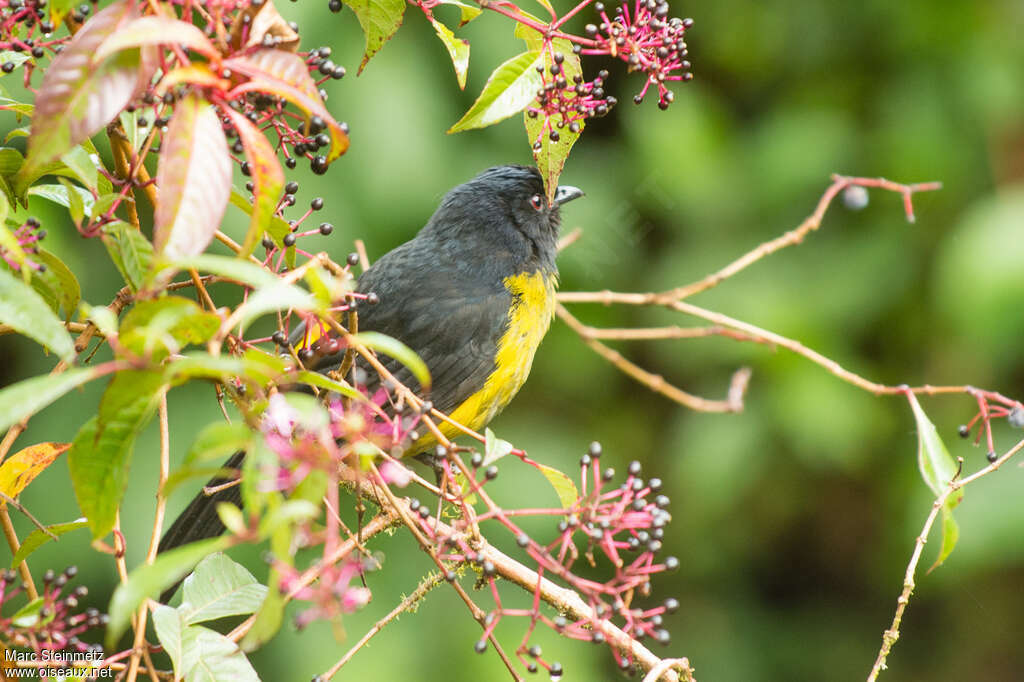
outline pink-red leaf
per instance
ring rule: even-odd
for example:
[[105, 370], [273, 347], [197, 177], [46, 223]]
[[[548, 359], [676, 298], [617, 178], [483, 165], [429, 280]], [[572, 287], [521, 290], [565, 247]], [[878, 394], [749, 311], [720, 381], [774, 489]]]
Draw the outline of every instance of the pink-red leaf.
[[173, 260], [199, 254], [205, 249], [218, 229], [230, 195], [231, 181], [231, 163], [221, 122], [214, 108], [196, 95], [190, 95], [178, 103], [162, 144], [156, 181], [160, 191], [154, 224], [154, 244], [156, 253]]
[[216, 58], [219, 54], [217, 49], [199, 28], [192, 24], [167, 17], [147, 16], [133, 19], [121, 26], [118, 31], [105, 40], [99, 47], [95, 55], [95, 60], [100, 61], [122, 50], [145, 45], [164, 45], [172, 43], [181, 45], [210, 58]]
[[233, 98], [255, 91], [272, 94], [287, 100], [299, 108], [308, 116], [318, 115], [327, 125], [332, 141], [331, 147], [326, 157], [328, 164], [345, 152], [349, 145], [348, 135], [327, 111], [321, 99], [315, 82], [309, 74], [305, 62], [295, 54], [276, 49], [261, 49], [248, 56], [224, 60], [225, 68], [248, 76], [250, 80], [236, 87], [229, 95]]
[[285, 180], [284, 173], [278, 161], [273, 148], [263, 133], [242, 114], [226, 107], [225, 112], [234, 125], [244, 149], [245, 156], [250, 165], [251, 177], [254, 187], [254, 204], [249, 227], [240, 256], [244, 257], [251, 253], [264, 231], [268, 229], [271, 218], [274, 214]]
[[121, 0], [101, 11], [88, 21], [47, 68], [37, 97], [26, 161], [19, 172], [17, 187], [22, 191], [36, 177], [39, 170], [68, 150], [103, 128], [126, 106], [152, 74], [149, 66], [141, 60], [139, 50], [127, 50], [108, 60], [97, 59], [96, 50], [126, 22], [138, 15], [133, 3]]

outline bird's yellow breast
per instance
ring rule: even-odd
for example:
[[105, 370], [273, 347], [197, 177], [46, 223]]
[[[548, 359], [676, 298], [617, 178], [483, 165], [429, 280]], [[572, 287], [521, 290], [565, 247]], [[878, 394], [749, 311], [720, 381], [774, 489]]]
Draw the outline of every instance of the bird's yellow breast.
[[[485, 382], [484, 387], [472, 395], [450, 414], [453, 420], [473, 430], [478, 430], [491, 421], [513, 398], [525, 382], [530, 372], [535, 353], [549, 326], [554, 314], [556, 276], [537, 271], [509, 276], [503, 280], [506, 288], [513, 297], [508, 313], [508, 328], [498, 342], [494, 369]], [[445, 423], [439, 426], [448, 438], [461, 434], [455, 427]]]

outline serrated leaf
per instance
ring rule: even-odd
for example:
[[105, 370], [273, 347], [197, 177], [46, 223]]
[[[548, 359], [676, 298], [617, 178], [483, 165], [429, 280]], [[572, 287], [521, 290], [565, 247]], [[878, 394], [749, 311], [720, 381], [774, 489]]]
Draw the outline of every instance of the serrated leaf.
[[25, 537], [11, 562], [11, 568], [15, 567], [26, 559], [36, 550], [43, 545], [53, 540], [53, 535], [58, 537], [71, 531], [86, 527], [89, 523], [83, 518], [75, 521], [61, 524], [54, 524], [46, 527], [47, 532], [37, 529]]
[[255, 319], [270, 312], [291, 310], [298, 311], [316, 310], [317, 306], [315, 299], [310, 293], [294, 285], [286, 283], [277, 279], [274, 284], [256, 289], [238, 310], [243, 312], [239, 322], [243, 329]]
[[131, 290], [135, 292], [141, 289], [152, 266], [153, 247], [147, 238], [132, 226], [122, 221], [115, 221], [104, 226], [101, 238], [112, 260]]
[[163, 380], [162, 373], [151, 371], [128, 370], [118, 372], [105, 391], [100, 403], [99, 414], [81, 427], [69, 453], [69, 463], [72, 482], [79, 506], [88, 521], [94, 539], [102, 538], [113, 529], [117, 511], [127, 485], [130, 462], [135, 440], [149, 416], [155, 408]]
[[[70, 443], [61, 443], [45, 442], [24, 448], [0, 463], [0, 492], [10, 498], [15, 498], [62, 453], [69, 449]], [[5, 506], [6, 502], [0, 498], [0, 507]]]
[[232, 71], [246, 75], [250, 80], [235, 87], [229, 94], [232, 99], [249, 92], [264, 92], [283, 98], [303, 111], [307, 117], [318, 116], [324, 121], [331, 139], [331, 146], [325, 157], [328, 163], [338, 158], [348, 149], [349, 139], [347, 134], [326, 109], [319, 94], [319, 90], [309, 73], [305, 63], [298, 55], [276, 49], [260, 49], [249, 55], [225, 60], [223, 65]]
[[469, 41], [456, 38], [453, 32], [446, 26], [432, 17], [431, 22], [439, 38], [446, 48], [452, 61], [460, 89], [465, 89], [470, 51]]
[[[918, 433], [918, 458], [919, 470], [926, 483], [936, 496], [944, 494], [958, 471], [958, 467], [939, 435], [937, 429], [924, 412], [913, 393], [907, 392], [907, 397], [913, 411]], [[929, 571], [940, 565], [954, 549], [959, 537], [959, 530], [951, 512], [963, 500], [963, 488], [953, 492], [947, 497], [942, 509], [942, 542], [938, 557]]]
[[33, 282], [37, 279], [44, 279], [52, 281], [54, 293], [59, 303], [64, 309], [66, 318], [70, 318], [77, 309], [81, 299], [81, 289], [78, 281], [74, 274], [63, 261], [47, 250], [40, 248], [33, 256], [33, 260], [47, 267], [45, 272], [36, 273]]
[[13, 176], [20, 168], [24, 160], [20, 151], [14, 148], [8, 147], [4, 147], [0, 149], [0, 176], [9, 177]]
[[132, 203], [132, 199], [119, 193], [109, 193], [100, 196], [96, 199], [90, 212], [90, 220], [95, 220], [104, 214], [116, 203], [120, 201]]
[[384, 354], [403, 364], [415, 377], [423, 390], [430, 389], [431, 381], [429, 370], [424, 362], [413, 350], [397, 339], [378, 332], [368, 331], [352, 335], [352, 341]]
[[552, 467], [541, 464], [536, 464], [538, 468], [555, 490], [563, 509], [569, 509], [574, 506], [579, 498], [579, 493], [574, 483], [570, 477], [564, 473]]
[[71, 362], [75, 355], [73, 342], [65, 327], [52, 311], [42, 297], [29, 286], [6, 270], [0, 268], [0, 323], [7, 324], [19, 333], [30, 338], [47, 347], [65, 361]]
[[347, 3], [356, 15], [365, 36], [365, 51], [358, 72], [362, 72], [368, 62], [398, 30], [402, 23], [406, 4], [405, 0], [351, 0]]
[[168, 129], [163, 138], [156, 181], [161, 191], [154, 217], [154, 248], [156, 253], [172, 260], [194, 256], [204, 251], [218, 229], [229, 198], [231, 186], [231, 163], [226, 140], [220, 120], [214, 109], [196, 95], [190, 95], [178, 103]]
[[8, 386], [0, 390], [0, 432], [4, 431], [21, 420], [34, 414], [71, 390], [99, 376], [100, 372], [95, 368], [73, 368], [62, 373], [34, 377]]
[[543, 61], [539, 51], [528, 51], [514, 57], [501, 64], [491, 75], [478, 98], [462, 118], [447, 131], [451, 133], [488, 126], [505, 119], [521, 111], [536, 98], [537, 92], [542, 86], [542, 79], [535, 67]]
[[485, 431], [485, 452], [483, 462], [481, 466], [486, 467], [510, 453], [515, 447], [507, 441], [497, 438], [491, 429], [487, 428]]
[[244, 258], [251, 254], [265, 231], [269, 231], [285, 181], [284, 173], [277, 159], [275, 151], [263, 133], [242, 114], [227, 107], [225, 113], [234, 125], [249, 165], [253, 186], [254, 201], [250, 224], [239, 257]]
[[245, 615], [253, 613], [260, 607], [268, 589], [259, 583], [247, 569], [219, 552], [205, 557], [185, 580], [183, 586], [183, 599], [180, 608], [185, 623], [189, 625], [234, 615]]
[[18, 175], [17, 190], [20, 195], [35, 178], [37, 170], [100, 130], [126, 106], [141, 86], [148, 81], [152, 72], [144, 68], [138, 50], [125, 51], [108, 60], [96, 60], [96, 51], [102, 43], [115, 33], [124, 22], [139, 15], [135, 3], [119, 0], [98, 13], [84, 24], [46, 69], [35, 105], [27, 158]]
[[219, 52], [202, 31], [193, 24], [163, 16], [146, 16], [133, 19], [123, 24], [118, 31], [106, 39], [96, 51], [95, 60], [100, 61], [116, 53], [129, 48], [136, 48], [146, 45], [166, 45], [173, 44], [182, 46], [210, 58], [219, 57]]
[[185, 577], [202, 558], [212, 552], [224, 550], [231, 540], [226, 537], [217, 537], [189, 544], [159, 554], [153, 564], [145, 564], [133, 570], [129, 575], [127, 581], [118, 585], [112, 596], [108, 611], [110, 619], [107, 629], [106, 638], [107, 649], [113, 650], [129, 624], [131, 616], [142, 602], [148, 598], [155, 598], [164, 590], [173, 585]]

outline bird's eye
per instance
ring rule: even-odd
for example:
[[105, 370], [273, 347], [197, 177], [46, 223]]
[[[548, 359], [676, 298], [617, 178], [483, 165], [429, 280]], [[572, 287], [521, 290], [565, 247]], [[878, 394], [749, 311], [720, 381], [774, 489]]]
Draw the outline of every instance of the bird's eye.
[[540, 194], [536, 194], [531, 197], [530, 202], [535, 210], [540, 211], [544, 207], [544, 203], [543, 198]]

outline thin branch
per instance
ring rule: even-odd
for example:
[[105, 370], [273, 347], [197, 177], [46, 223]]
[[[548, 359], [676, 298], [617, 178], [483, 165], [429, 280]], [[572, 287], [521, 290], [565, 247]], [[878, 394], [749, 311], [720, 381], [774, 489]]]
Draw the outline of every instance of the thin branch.
[[59, 538], [54, 534], [33, 515], [18, 501], [2, 492], [0, 492], [0, 503], [4, 503], [13, 506], [29, 519], [39, 530], [55, 541]]
[[379, 632], [402, 613], [419, 603], [429, 591], [441, 584], [444, 580], [443, 574], [431, 572], [419, 585], [413, 593], [403, 599], [392, 611], [377, 622], [335, 665], [320, 675], [318, 679], [329, 680], [362, 648]]
[[949, 497], [972, 482], [997, 470], [1008, 460], [1024, 448], [1024, 440], [1021, 440], [996, 460], [984, 468], [965, 478], [953, 478], [941, 495], [937, 497], [919, 535], [915, 540], [914, 549], [906, 570], [902, 590], [897, 600], [897, 605], [891, 627], [883, 633], [882, 644], [873, 667], [867, 678], [868, 682], [875, 682], [881, 672], [886, 666], [886, 660], [893, 646], [900, 636], [899, 630], [904, 613], [915, 585], [915, 577], [916, 569], [932, 526]]
[[[0, 505], [0, 525], [2, 527], [5, 538], [12, 553], [12, 556], [15, 555], [20, 547], [20, 543], [10, 517], [6, 505]], [[26, 594], [30, 600], [35, 600], [39, 596], [26, 561], [22, 561], [18, 567], [19, 572], [25, 584]]]
[[585, 344], [602, 357], [629, 376], [654, 391], [684, 406], [697, 411], [721, 413], [726, 412], [740, 412], [743, 408], [742, 398], [750, 374], [749, 370], [741, 369], [734, 375], [732, 383], [733, 389], [726, 400], [711, 400], [690, 394], [667, 382], [662, 376], [651, 373], [627, 359], [621, 354], [594, 338], [587, 335], [587, 328], [562, 305], [557, 303], [556, 313], [571, 329], [581, 336]]

